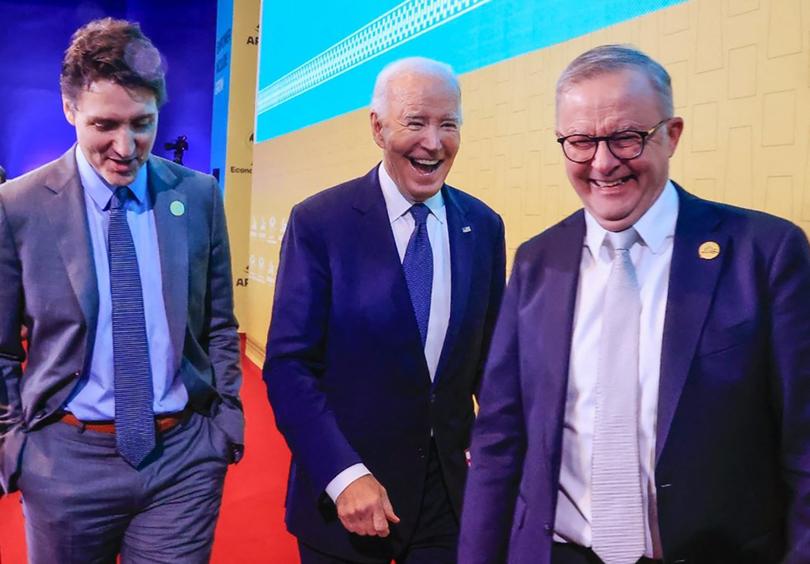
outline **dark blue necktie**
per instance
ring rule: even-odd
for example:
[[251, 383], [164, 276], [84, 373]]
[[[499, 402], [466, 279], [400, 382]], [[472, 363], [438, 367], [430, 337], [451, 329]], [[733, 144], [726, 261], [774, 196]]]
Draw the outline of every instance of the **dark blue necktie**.
[[116, 438], [119, 455], [134, 467], [138, 467], [154, 448], [156, 441], [155, 423], [152, 405], [153, 401], [152, 381], [144, 313], [143, 297], [137, 257], [133, 240], [126, 217], [126, 202], [130, 194], [129, 187], [117, 187], [110, 204], [108, 239], [108, 248], [112, 310]]
[[420, 334], [423, 347], [426, 341], [430, 311], [433, 276], [433, 257], [427, 230], [427, 218], [431, 211], [422, 203], [411, 206], [410, 212], [414, 219], [415, 226], [409, 241], [403, 261], [403, 268]]

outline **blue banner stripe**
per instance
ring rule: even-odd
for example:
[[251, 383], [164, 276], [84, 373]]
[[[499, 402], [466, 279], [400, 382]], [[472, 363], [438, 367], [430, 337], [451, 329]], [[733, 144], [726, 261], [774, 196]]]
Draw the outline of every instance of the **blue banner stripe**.
[[[256, 143], [335, 117], [368, 105], [375, 76], [385, 64], [402, 57], [426, 56], [450, 63], [458, 73], [467, 72], [589, 33], [686, 0], [581, 0], [577, 3], [566, 3], [555, 0], [411, 0], [394, 3], [383, 0], [355, 0], [350, 11], [339, 9], [334, 2], [316, 0], [303, 10], [298, 2], [292, 10], [289, 3], [266, 2], [263, 14], [257, 102]], [[329, 27], [321, 27], [311, 13], [320, 13]]]

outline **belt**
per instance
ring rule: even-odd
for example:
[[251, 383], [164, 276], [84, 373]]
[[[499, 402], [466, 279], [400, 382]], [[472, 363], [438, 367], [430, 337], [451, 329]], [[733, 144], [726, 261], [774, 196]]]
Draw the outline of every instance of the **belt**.
[[[60, 416], [58, 416], [57, 421], [86, 430], [108, 434], [115, 434], [115, 425], [114, 421], [82, 421], [76, 418], [75, 415], [69, 412], [65, 412]], [[158, 433], [163, 433], [173, 428], [186, 420], [190, 414], [190, 408], [183, 411], [169, 414], [163, 414], [155, 416], [155, 425]]]
[[[574, 543], [564, 543], [554, 541], [552, 548], [552, 563], [557, 564], [603, 564], [603, 562], [591, 548], [578, 545]], [[635, 564], [663, 564], [663, 560], [650, 558], [642, 556]]]

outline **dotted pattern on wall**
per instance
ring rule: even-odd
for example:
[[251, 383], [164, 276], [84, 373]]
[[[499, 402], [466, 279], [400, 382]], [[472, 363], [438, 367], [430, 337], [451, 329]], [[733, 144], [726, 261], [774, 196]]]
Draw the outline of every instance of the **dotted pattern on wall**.
[[261, 114], [370, 60], [466, 13], [492, 0], [407, 0], [387, 12], [261, 90], [257, 97], [257, 114]]

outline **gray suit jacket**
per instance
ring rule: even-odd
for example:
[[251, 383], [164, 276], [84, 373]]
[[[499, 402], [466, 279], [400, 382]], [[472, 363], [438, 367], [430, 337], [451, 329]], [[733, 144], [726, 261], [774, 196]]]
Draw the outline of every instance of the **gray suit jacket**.
[[[91, 358], [98, 313], [98, 291], [83, 193], [72, 148], [62, 157], [0, 187], [0, 485], [4, 491], [13, 491], [26, 433], [43, 425], [63, 406]], [[148, 160], [148, 184], [154, 206], [167, 317], [177, 364], [194, 410], [212, 416], [234, 445], [242, 445], [244, 424], [239, 393], [241, 382], [239, 339], [233, 309], [229, 248], [221, 193], [214, 179], [153, 155]], [[24, 370], [25, 353], [19, 336], [22, 325], [28, 329], [28, 359]], [[169, 208], [176, 200], [184, 204], [184, 213], [175, 216]]]

